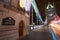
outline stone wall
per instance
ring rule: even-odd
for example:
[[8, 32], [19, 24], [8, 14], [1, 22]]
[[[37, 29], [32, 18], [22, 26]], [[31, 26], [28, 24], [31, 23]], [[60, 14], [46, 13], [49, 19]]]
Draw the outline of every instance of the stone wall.
[[[18, 12], [14, 12], [16, 11], [9, 10], [5, 8], [4, 9], [2, 4], [2, 7], [0, 4], [0, 10], [3, 10], [3, 12], [0, 12], [0, 40], [17, 40], [19, 37], [18, 33], [19, 23], [22, 19], [23, 20], [25, 25], [24, 26], [23, 36], [27, 34], [28, 34], [28, 30], [29, 22], [29, 18], [24, 15], [23, 15]], [[10, 26], [12, 25], [2, 25], [1, 22], [2, 24], [2, 19], [7, 17], [12, 17], [15, 21], [15, 25]], [[20, 12], [23, 13], [25, 12]]]

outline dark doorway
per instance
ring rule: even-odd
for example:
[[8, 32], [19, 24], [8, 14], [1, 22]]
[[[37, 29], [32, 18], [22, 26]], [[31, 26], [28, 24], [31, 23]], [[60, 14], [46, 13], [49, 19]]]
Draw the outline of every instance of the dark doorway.
[[20, 21], [19, 26], [19, 37], [23, 35], [23, 31], [24, 25], [24, 21]]

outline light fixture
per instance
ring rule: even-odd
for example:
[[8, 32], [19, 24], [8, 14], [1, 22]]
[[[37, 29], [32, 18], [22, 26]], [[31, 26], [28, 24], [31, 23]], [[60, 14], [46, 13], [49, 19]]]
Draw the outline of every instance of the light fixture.
[[19, 5], [21, 8], [25, 8], [26, 4], [26, 0], [21, 0], [19, 1]]

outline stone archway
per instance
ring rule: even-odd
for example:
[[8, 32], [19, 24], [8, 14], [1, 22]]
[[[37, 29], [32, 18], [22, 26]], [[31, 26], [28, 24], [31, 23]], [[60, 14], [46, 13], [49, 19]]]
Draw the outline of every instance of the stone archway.
[[24, 22], [22, 19], [19, 23], [19, 31], [18, 29], [19, 33], [19, 36], [22, 36], [23, 34]]

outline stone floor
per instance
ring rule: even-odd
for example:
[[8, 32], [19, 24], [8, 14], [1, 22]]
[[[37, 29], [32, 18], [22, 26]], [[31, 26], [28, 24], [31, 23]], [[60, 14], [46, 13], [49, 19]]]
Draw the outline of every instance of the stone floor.
[[45, 30], [45, 27], [44, 30], [46, 31], [31, 31], [29, 35], [26, 36], [19, 40], [53, 40], [51, 33], [47, 31], [48, 29]]

